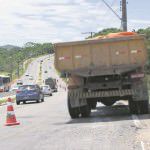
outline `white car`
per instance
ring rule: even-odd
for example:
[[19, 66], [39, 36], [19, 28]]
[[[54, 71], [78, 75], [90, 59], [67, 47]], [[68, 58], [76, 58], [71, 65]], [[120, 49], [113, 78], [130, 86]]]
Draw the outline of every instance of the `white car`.
[[19, 88], [19, 86], [18, 85], [14, 86], [16, 85], [12, 86], [10, 89], [10, 92], [16, 92]]
[[47, 95], [52, 96], [52, 91], [49, 85], [43, 85], [42, 84], [41, 89], [44, 95]]
[[29, 76], [28, 72], [27, 74], [26, 72], [25, 76]]
[[33, 80], [33, 77], [31, 76], [30, 75], [29, 80]]

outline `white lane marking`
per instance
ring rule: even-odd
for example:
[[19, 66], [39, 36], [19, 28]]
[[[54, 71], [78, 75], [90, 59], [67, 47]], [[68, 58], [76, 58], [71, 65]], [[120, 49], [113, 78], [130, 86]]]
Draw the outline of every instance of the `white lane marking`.
[[136, 127], [139, 128], [143, 127], [142, 126], [139, 119], [136, 115], [132, 115], [132, 118]]
[[141, 143], [142, 150], [145, 150], [144, 142], [142, 140]]

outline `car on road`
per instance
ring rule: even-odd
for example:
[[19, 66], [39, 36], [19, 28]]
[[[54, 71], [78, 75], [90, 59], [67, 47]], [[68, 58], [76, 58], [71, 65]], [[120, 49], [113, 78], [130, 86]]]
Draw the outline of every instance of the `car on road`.
[[31, 76], [30, 75], [29, 80], [33, 80], [33, 77]]
[[36, 101], [37, 103], [45, 101], [44, 100], [44, 95], [41, 90], [39, 86], [40, 85], [34, 84], [32, 85], [25, 85], [19, 86], [19, 88], [16, 93], [16, 104], [19, 105], [20, 103], [21, 102], [26, 103], [26, 101]]
[[17, 83], [17, 85], [23, 85], [23, 81], [22, 80], [18, 80]]
[[44, 73], [47, 73], [49, 71], [45, 70]]
[[26, 74], [24, 75], [28, 77], [29, 75], [30, 74]]
[[52, 92], [57, 92], [57, 86], [56, 79], [50, 77], [50, 78], [45, 79], [45, 85], [49, 85], [52, 90]]
[[42, 84], [41, 89], [44, 95], [47, 95], [52, 96], [52, 90], [49, 85], [43, 85]]

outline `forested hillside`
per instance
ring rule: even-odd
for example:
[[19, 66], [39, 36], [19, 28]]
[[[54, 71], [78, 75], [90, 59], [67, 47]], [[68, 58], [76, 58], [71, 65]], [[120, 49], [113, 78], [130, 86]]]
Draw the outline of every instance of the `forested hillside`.
[[25, 44], [24, 47], [23, 47], [19, 49], [14, 47], [15, 48], [8, 49], [5, 47], [0, 47], [0, 72], [14, 73], [17, 72], [18, 67], [18, 63], [19, 64], [21, 68], [21, 66], [25, 60], [29, 59], [30, 58], [39, 56], [45, 54], [49, 54], [54, 52], [53, 47], [54, 46], [50, 43], [46, 43], [42, 44], [29, 42]]

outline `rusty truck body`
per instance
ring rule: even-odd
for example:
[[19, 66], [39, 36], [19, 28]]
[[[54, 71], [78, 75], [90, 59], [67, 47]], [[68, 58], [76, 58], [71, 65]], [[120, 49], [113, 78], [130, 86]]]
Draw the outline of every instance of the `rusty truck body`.
[[55, 66], [57, 70], [61, 73], [62, 77], [68, 78], [68, 107], [69, 113], [72, 118], [78, 118], [80, 114], [84, 117], [88, 117], [90, 115], [91, 109], [95, 109], [97, 102], [100, 102], [107, 106], [113, 105], [116, 101], [121, 100], [128, 100], [130, 112], [133, 114], [143, 114], [148, 113], [148, 96], [147, 83], [144, 69], [147, 62], [147, 53], [145, 45], [145, 40], [144, 36], [133, 33], [122, 36], [115, 36], [113, 37], [109, 36], [92, 39], [81, 41], [68, 42], [55, 44]]

